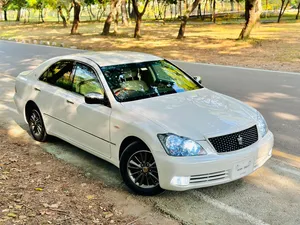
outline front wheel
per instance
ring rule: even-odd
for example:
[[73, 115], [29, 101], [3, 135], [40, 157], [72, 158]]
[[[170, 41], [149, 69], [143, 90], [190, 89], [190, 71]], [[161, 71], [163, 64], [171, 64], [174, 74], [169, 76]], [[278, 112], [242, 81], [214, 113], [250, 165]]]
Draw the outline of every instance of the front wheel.
[[121, 175], [126, 185], [133, 191], [138, 194], [143, 195], [149, 196], [156, 195], [164, 191], [159, 185], [159, 179], [157, 167], [153, 156], [150, 150], [143, 145], [138, 142], [134, 142], [128, 146], [124, 151], [121, 157], [120, 164], [120, 169]]
[[47, 137], [47, 135], [45, 127], [43, 122], [42, 117], [39, 111], [40, 110], [33, 108], [35, 109], [32, 109], [29, 116], [29, 120], [28, 122], [30, 131], [34, 139], [38, 141], [42, 142], [46, 141]]

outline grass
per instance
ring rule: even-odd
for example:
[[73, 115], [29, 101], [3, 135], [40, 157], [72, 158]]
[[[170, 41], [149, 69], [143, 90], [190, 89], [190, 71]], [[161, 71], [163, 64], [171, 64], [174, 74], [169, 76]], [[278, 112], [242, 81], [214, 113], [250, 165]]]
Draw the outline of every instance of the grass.
[[[67, 46], [76, 46], [79, 48], [91, 50], [125, 50], [147, 52], [171, 59], [175, 59], [198, 62], [261, 68], [275, 70], [295, 71], [300, 72], [299, 64], [300, 60], [300, 47], [299, 43], [300, 23], [292, 18], [296, 15], [289, 12], [282, 20], [281, 24], [273, 23], [263, 23], [256, 26], [252, 32], [251, 39], [244, 41], [238, 41], [236, 40], [243, 26], [243, 20], [239, 19], [226, 20], [224, 25], [222, 21], [217, 21], [217, 25], [197, 20], [191, 20], [188, 24], [186, 30], [186, 38], [183, 40], [177, 40], [176, 38], [179, 27], [179, 21], [168, 21], [164, 26], [161, 22], [151, 21], [144, 21], [142, 25], [142, 38], [138, 40], [133, 39], [134, 22], [129, 27], [120, 26], [118, 35], [100, 36], [103, 26], [103, 22], [80, 22], [79, 31], [81, 35], [70, 36], [70, 26], [64, 29], [62, 25], [54, 22], [47, 22], [43, 24], [35, 23], [24, 24], [22, 23], [0, 23], [0, 36], [9, 38], [10, 37], [29, 40], [39, 40], [62, 43], [63, 42]], [[275, 21], [276, 17], [270, 17], [262, 20]]]

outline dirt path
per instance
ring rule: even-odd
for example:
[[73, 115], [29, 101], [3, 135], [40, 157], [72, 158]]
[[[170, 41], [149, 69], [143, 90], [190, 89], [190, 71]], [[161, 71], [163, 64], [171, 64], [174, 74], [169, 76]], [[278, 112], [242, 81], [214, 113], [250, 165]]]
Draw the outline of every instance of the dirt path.
[[86, 177], [83, 171], [54, 157], [40, 148], [38, 143], [32, 141], [28, 134], [21, 129], [9, 130], [0, 126], [0, 224], [173, 224], [177, 224], [177, 222], [155, 211], [150, 203], [148, 203], [126, 192], [118, 191], [106, 186], [98, 180]]

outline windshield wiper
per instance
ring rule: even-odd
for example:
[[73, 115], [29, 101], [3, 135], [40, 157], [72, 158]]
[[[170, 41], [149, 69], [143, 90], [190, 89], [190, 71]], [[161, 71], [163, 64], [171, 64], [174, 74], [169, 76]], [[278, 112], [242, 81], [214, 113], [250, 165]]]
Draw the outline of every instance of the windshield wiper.
[[125, 102], [137, 100], [148, 98], [159, 96], [157, 93], [149, 93], [145, 95], [136, 96], [124, 99], [125, 100], [121, 100], [121, 102]]

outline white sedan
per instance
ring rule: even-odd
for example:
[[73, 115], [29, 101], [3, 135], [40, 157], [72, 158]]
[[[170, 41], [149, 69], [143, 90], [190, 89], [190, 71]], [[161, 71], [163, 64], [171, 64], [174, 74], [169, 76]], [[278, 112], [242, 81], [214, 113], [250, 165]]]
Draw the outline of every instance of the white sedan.
[[165, 189], [180, 191], [226, 183], [248, 175], [260, 167], [271, 157], [274, 139], [263, 117], [258, 111], [235, 99], [207, 89], [200, 84], [199, 77], [193, 78], [166, 60], [149, 54], [129, 52], [94, 52], [53, 58], [45, 62], [34, 70], [21, 73], [16, 79], [16, 92], [14, 98], [19, 113], [23, 115], [35, 140], [44, 142], [49, 135], [54, 135], [72, 144], [117, 166], [126, 185], [135, 192], [142, 195], [156, 195]]

